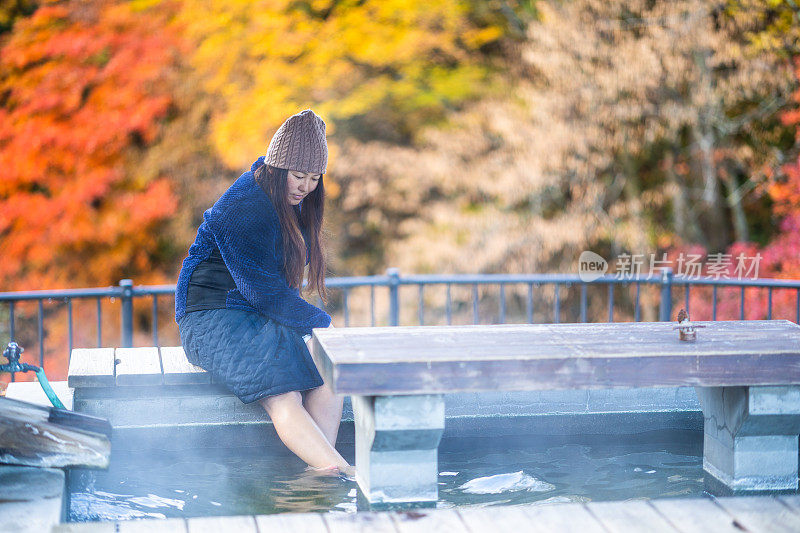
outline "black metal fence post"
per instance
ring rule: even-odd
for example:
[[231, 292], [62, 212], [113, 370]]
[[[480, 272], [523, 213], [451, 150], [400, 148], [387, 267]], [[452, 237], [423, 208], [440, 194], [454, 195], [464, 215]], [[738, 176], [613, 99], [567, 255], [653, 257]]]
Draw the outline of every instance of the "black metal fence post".
[[130, 279], [124, 279], [119, 282], [119, 285], [122, 289], [121, 302], [121, 341], [122, 347], [133, 347], [133, 281]]
[[399, 270], [396, 268], [390, 268], [386, 270], [386, 274], [389, 278], [389, 294], [390, 298], [389, 321], [389, 326], [398, 326], [399, 324], [399, 276]]
[[671, 321], [672, 309], [672, 287], [673, 273], [671, 268], [666, 268], [662, 271], [660, 296], [659, 313], [659, 320], [667, 322]]

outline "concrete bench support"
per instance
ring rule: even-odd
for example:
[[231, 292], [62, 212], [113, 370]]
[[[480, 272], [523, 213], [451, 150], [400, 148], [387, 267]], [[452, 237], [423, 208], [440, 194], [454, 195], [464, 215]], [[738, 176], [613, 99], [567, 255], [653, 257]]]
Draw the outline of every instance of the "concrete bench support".
[[778, 491], [796, 491], [798, 487], [798, 435], [800, 431], [800, 386], [738, 386], [734, 387], [709, 387], [696, 389], [704, 415], [704, 468], [708, 485], [713, 489], [722, 484], [723, 488], [733, 492]]
[[389, 396], [352, 396], [355, 426], [356, 454], [356, 478], [363, 495], [370, 504], [378, 504], [396, 502], [435, 502], [438, 497], [438, 474], [437, 451], [444, 428], [445, 417], [444, 398], [442, 394]]

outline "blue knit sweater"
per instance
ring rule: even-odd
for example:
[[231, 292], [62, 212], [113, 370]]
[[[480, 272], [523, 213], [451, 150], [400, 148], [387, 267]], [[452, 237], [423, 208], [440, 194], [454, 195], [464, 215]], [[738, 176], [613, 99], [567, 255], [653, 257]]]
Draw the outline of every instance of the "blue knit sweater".
[[278, 215], [269, 197], [255, 181], [253, 172], [265, 162], [263, 156], [251, 165], [251, 170], [242, 174], [204, 215], [195, 240], [183, 262], [177, 284], [175, 299], [175, 316], [176, 322], [185, 315], [189, 280], [196, 267], [212, 253], [214, 243], [218, 247], [225, 263], [236, 285], [236, 289], [227, 292], [226, 308], [247, 310], [263, 314], [281, 324], [298, 329], [303, 334], [311, 333], [312, 328], [329, 326], [331, 319], [327, 313], [303, 300], [297, 289], [289, 287], [283, 271], [283, 259], [282, 240]]

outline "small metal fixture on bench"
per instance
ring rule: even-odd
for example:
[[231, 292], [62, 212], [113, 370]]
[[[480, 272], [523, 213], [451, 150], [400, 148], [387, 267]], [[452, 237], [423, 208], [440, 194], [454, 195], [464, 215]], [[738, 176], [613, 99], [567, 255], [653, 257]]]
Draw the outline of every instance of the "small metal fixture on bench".
[[680, 309], [677, 319], [678, 325], [672, 328], [679, 330], [679, 339], [682, 341], [696, 341], [696, 328], [703, 328], [707, 326], [692, 323], [685, 309]]

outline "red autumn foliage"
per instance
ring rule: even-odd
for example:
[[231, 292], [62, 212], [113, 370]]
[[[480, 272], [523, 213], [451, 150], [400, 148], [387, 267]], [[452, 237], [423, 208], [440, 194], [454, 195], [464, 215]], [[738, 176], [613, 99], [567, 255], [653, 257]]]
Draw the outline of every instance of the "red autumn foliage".
[[[128, 2], [45, 0], [32, 16], [19, 20], [0, 46], [0, 200], [0, 291], [112, 285], [125, 277], [151, 283], [173, 282], [172, 276], [164, 276], [159, 253], [168, 234], [162, 229], [178, 205], [169, 176], [145, 176], [136, 164], [148, 146], [159, 138], [173, 105], [173, 87], [177, 77], [182, 43], [168, 22], [172, 11], [169, 3], [160, 3], [156, 9], [138, 9]], [[66, 376], [68, 327], [65, 306], [45, 303], [45, 358], [47, 371], [56, 379]], [[93, 299], [84, 304], [73, 302], [74, 346], [94, 346], [97, 329], [85, 327], [96, 320]], [[21, 331], [35, 332], [36, 306], [27, 307], [23, 303], [16, 305], [17, 336], [26, 348], [25, 361], [37, 362], [39, 338], [20, 338]], [[103, 316], [103, 345], [118, 343], [118, 311]]]
[[135, 154], [157, 138], [172, 101], [171, 85], [177, 59], [178, 39], [167, 31], [168, 10], [135, 12], [128, 3], [46, 2], [28, 19], [20, 20], [1, 51], [0, 166], [4, 170], [0, 188], [0, 237], [4, 254], [0, 266], [0, 285], [4, 290], [104, 285], [151, 270], [158, 247], [158, 228], [173, 212], [177, 204], [167, 177], [151, 178], [136, 176]]
[[[768, 245], [764, 251], [767, 261], [772, 267], [775, 277], [791, 279], [800, 279], [800, 153], [796, 153], [793, 161], [783, 166], [781, 178], [770, 186], [768, 190], [773, 203], [774, 214], [781, 217], [778, 234]], [[800, 142], [800, 107], [782, 114], [783, 124], [796, 126], [796, 147]], [[800, 56], [795, 61], [795, 76], [800, 82]], [[800, 105], [800, 87], [793, 94], [793, 100]]]
[[[773, 203], [773, 215], [776, 219], [778, 230], [770, 242], [764, 248], [752, 243], [736, 242], [725, 252], [734, 258], [741, 254], [745, 257], [753, 258], [760, 256], [758, 278], [800, 279], [800, 153], [795, 160], [785, 165], [766, 189]], [[754, 288], [744, 290], [744, 319], [785, 319], [797, 321], [800, 310], [800, 295], [796, 289], [773, 289], [770, 303], [770, 290]], [[717, 288], [716, 305], [716, 319], [739, 319], [742, 314], [742, 293], [739, 287]], [[689, 291], [692, 320], [710, 320], [714, 315], [713, 288], [703, 287]], [[781, 114], [783, 125], [797, 125], [796, 139], [800, 142], [800, 107]], [[735, 259], [733, 265], [725, 271], [724, 277], [736, 279]], [[800, 82], [800, 57], [795, 62], [795, 75]], [[800, 88], [794, 92], [793, 100], [800, 103]], [[700, 250], [705, 259], [705, 250]], [[674, 249], [670, 255], [676, 254]], [[704, 274], [709, 274], [706, 268]]]

